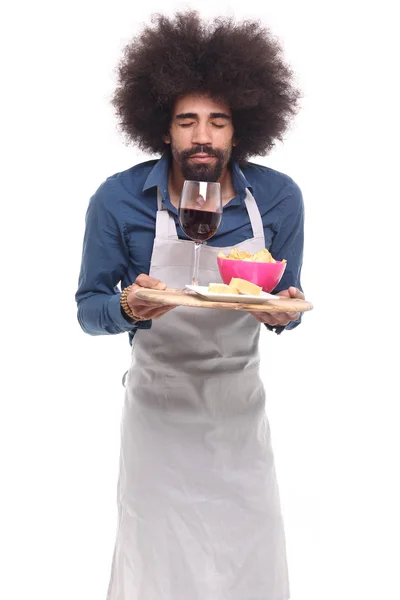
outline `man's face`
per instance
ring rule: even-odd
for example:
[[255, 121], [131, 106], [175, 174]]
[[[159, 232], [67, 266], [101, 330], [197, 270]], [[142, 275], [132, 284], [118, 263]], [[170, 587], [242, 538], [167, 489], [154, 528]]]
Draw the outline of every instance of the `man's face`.
[[177, 100], [173, 110], [169, 135], [164, 138], [165, 142], [171, 144], [171, 148], [173, 159], [178, 166], [184, 178], [188, 180], [203, 181], [218, 181], [225, 169], [231, 156], [232, 148], [235, 143], [233, 139], [234, 134], [231, 110], [226, 104], [212, 99], [208, 96], [188, 95]]

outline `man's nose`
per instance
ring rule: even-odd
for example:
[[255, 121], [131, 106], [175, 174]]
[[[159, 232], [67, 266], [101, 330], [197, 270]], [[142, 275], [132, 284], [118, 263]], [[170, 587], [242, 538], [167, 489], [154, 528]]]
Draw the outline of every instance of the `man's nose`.
[[206, 124], [198, 124], [193, 131], [192, 141], [193, 145], [206, 145], [211, 144], [212, 140], [211, 139], [209, 128]]

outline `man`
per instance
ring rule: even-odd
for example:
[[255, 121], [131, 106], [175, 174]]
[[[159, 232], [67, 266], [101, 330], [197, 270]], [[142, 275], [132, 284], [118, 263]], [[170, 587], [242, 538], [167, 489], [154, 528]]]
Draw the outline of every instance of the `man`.
[[132, 348], [132, 365], [127, 375], [118, 491], [119, 521], [108, 600], [288, 600], [289, 593], [284, 534], [268, 421], [265, 412], [265, 392], [259, 376], [258, 342], [261, 322], [277, 333], [296, 327], [302, 317], [297, 313], [263, 313], [164, 307], [137, 299], [135, 292], [141, 287], [160, 289], [183, 286], [189, 282], [193, 245], [178, 226], [177, 207], [184, 180], [220, 181], [224, 208], [222, 225], [201, 254], [199, 276], [201, 284], [218, 280], [217, 253], [235, 247], [254, 252], [267, 247], [276, 259], [287, 259], [287, 269], [276, 291], [282, 296], [304, 298], [300, 283], [303, 243], [303, 204], [300, 190], [290, 177], [248, 161], [248, 156], [266, 153], [286, 129], [291, 116], [296, 112], [298, 95], [276, 42], [260, 24], [219, 19], [214, 25], [203, 24], [196, 13], [188, 12], [170, 19], [160, 16], [129, 45], [122, 59], [114, 102], [123, 129], [131, 141], [162, 156], [107, 178], [91, 199], [88, 209], [79, 287], [76, 295], [79, 321], [85, 332], [94, 335], [128, 332]]

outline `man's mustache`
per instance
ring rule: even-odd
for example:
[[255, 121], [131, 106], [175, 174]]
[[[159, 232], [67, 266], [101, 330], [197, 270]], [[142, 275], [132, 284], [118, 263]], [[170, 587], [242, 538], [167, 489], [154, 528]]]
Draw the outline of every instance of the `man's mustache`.
[[206, 154], [210, 156], [218, 156], [218, 152], [209, 147], [201, 146], [202, 145], [192, 148], [191, 150], [183, 151], [181, 155], [182, 158], [185, 159], [198, 154]]

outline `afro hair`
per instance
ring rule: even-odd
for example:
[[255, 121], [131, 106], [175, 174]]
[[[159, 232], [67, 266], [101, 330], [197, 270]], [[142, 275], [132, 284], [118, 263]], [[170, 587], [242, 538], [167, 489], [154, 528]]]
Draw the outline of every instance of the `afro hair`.
[[118, 68], [118, 82], [112, 101], [118, 117], [120, 127], [129, 142], [136, 144], [143, 150], [162, 154], [167, 149], [162, 137], [168, 134], [172, 111], [177, 98], [190, 94], [205, 94], [225, 102], [231, 107], [235, 134], [238, 145], [232, 150], [232, 158], [243, 163], [251, 156], [262, 156], [269, 152], [277, 140], [281, 140], [298, 108], [300, 93], [293, 82], [293, 73], [282, 57], [282, 46], [260, 22], [247, 20], [237, 23], [231, 18], [219, 18], [208, 23], [202, 21], [196, 11], [175, 14], [172, 18], [161, 15], [154, 15], [150, 26], [145, 26], [139, 35], [126, 46]]

